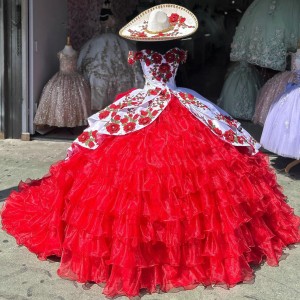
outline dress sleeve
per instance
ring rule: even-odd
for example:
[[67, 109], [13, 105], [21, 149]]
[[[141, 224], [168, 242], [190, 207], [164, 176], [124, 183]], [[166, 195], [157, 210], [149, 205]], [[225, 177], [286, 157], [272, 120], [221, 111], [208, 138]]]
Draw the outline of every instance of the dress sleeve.
[[129, 51], [128, 58], [128, 63], [131, 65], [133, 65], [135, 62], [144, 58], [144, 52], [142, 51]]
[[135, 59], [135, 51], [129, 51], [128, 56], [128, 62], [131, 66], [132, 65], [134, 64], [136, 60]]

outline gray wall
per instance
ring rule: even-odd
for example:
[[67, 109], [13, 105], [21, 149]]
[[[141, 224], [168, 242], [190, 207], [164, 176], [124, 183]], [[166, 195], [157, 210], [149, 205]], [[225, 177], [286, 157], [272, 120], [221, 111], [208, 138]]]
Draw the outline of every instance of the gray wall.
[[66, 42], [67, 30], [66, 26], [67, 22], [67, 0], [30, 0], [29, 5], [29, 109], [30, 113], [29, 128], [31, 133], [34, 133], [33, 121], [34, 115], [43, 87], [47, 82], [59, 69], [57, 54], [64, 46]]

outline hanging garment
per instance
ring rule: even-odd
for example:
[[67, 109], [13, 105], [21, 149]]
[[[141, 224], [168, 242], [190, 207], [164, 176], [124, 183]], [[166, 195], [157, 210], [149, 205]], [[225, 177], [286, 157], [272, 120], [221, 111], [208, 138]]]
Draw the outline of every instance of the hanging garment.
[[251, 65], [246, 62], [239, 62], [232, 66], [229, 70], [224, 83], [219, 100], [218, 101], [218, 105], [235, 118], [246, 120], [251, 120], [253, 116], [255, 109], [255, 105], [258, 92], [262, 85], [263, 81], [259, 73], [255, 67]]
[[232, 45], [231, 53], [230, 57], [232, 61], [245, 61], [263, 67], [281, 71], [286, 70], [286, 57], [288, 52], [296, 52], [298, 41], [300, 38], [300, 1], [296, 0], [255, 0], [248, 8], [244, 14], [236, 31]]
[[78, 67], [84, 75], [86, 79], [90, 84], [91, 88], [91, 92], [92, 110], [99, 110], [112, 103], [116, 96], [116, 95], [133, 87], [137, 88], [143, 86], [144, 80], [139, 66], [132, 68], [128, 65], [127, 60], [128, 51], [134, 49], [134, 45], [132, 43], [125, 40], [114, 33], [103, 33], [93, 38], [86, 43], [81, 50], [78, 61]]
[[91, 114], [90, 93], [90, 87], [81, 74], [77, 72], [77, 54], [71, 56], [64, 54], [62, 51], [57, 54], [60, 62], [60, 71], [51, 78], [45, 86], [42, 93], [34, 120], [34, 125], [44, 125], [62, 127], [73, 127], [85, 125], [87, 124], [87, 117]]

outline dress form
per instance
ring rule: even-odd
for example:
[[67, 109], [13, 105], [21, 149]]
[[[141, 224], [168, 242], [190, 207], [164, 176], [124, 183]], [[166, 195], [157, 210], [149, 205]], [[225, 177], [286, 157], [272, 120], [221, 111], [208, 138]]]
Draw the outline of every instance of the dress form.
[[62, 51], [63, 54], [65, 55], [72, 56], [77, 54], [77, 51], [73, 49], [73, 48], [70, 42], [70, 37], [67, 37], [67, 43]]

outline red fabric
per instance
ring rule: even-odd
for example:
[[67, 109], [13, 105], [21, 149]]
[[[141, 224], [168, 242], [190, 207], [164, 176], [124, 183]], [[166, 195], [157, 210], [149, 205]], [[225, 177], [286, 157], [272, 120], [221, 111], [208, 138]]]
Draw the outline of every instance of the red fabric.
[[260, 264], [265, 259], [270, 266], [277, 266], [283, 248], [290, 244], [299, 242], [299, 219], [287, 204], [266, 157], [262, 153], [251, 157], [217, 138], [214, 134], [183, 107], [177, 99], [173, 98], [168, 106], [156, 121], [144, 129], [125, 136], [107, 136], [100, 147], [93, 151], [85, 149], [78, 151], [68, 160], [59, 162], [51, 167], [48, 175], [40, 180], [20, 184], [20, 192], [13, 192], [9, 197], [2, 212], [3, 228], [17, 239], [18, 243], [24, 245], [41, 259], [54, 254], [62, 258], [58, 272], [61, 277], [84, 282], [106, 283], [103, 293], [111, 297], [117, 295], [136, 296], [143, 288], [154, 293], [158, 288], [165, 291], [178, 287], [191, 288], [198, 284], [222, 284], [231, 287], [240, 282], [253, 279], [253, 271], [249, 264]]

